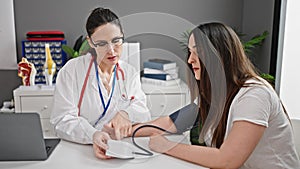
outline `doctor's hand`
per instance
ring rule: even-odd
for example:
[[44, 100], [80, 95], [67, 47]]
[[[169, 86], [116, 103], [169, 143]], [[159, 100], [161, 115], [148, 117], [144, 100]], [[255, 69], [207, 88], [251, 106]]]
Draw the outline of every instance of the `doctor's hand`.
[[121, 139], [125, 137], [126, 137], [131, 134], [132, 130], [132, 124], [129, 119], [128, 114], [124, 111], [119, 111], [115, 116], [108, 124], [105, 124], [102, 130], [108, 133], [114, 139], [120, 140]]
[[105, 153], [108, 148], [107, 144], [107, 140], [111, 139], [109, 135], [108, 134], [108, 133], [101, 131], [96, 131], [93, 135], [93, 148], [95, 156], [100, 159], [108, 159], [112, 158], [110, 156], [106, 156]]

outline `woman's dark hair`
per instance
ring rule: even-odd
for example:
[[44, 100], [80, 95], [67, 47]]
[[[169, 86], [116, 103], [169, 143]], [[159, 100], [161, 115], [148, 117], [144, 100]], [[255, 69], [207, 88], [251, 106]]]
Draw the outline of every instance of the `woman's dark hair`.
[[93, 10], [89, 16], [86, 23], [86, 30], [89, 37], [94, 33], [96, 28], [100, 26], [108, 23], [112, 23], [116, 25], [120, 28], [121, 33], [123, 34], [123, 30], [119, 19], [117, 15], [113, 12], [111, 10], [100, 7], [98, 7]]
[[[200, 123], [204, 124], [209, 112], [212, 107], [216, 110], [221, 111], [221, 118], [213, 134], [212, 140], [212, 144], [219, 148], [223, 142], [226, 130], [228, 113], [229, 113], [229, 109], [233, 99], [241, 87], [248, 86], [245, 84], [246, 80], [257, 77], [258, 75], [253, 65], [246, 55], [243, 48], [242, 44], [238, 36], [232, 29], [225, 25], [221, 23], [207, 23], [198, 26], [190, 33], [194, 35], [198, 54], [201, 52], [201, 44], [199, 39], [203, 37], [199, 37], [199, 29], [202, 35], [206, 36], [216, 52], [223, 67], [225, 74], [226, 85], [225, 90], [227, 90], [225, 102], [225, 107], [224, 103], [220, 103], [216, 106], [223, 105], [224, 107], [219, 109], [214, 107], [217, 105], [211, 105], [212, 99], [212, 91], [211, 80], [209, 76], [208, 71], [205, 67], [210, 66], [204, 64], [202, 59], [200, 59], [201, 72], [200, 79], [201, 79], [198, 83], [200, 99], [200, 106], [199, 110], [200, 116]], [[211, 59], [207, 57], [211, 57], [204, 54], [204, 59]]]

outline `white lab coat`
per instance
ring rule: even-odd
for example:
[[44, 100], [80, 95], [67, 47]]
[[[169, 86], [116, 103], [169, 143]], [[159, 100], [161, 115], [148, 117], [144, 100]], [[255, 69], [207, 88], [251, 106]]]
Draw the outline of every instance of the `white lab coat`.
[[[50, 121], [58, 137], [71, 141], [86, 144], [92, 144], [92, 137], [95, 131], [102, 129], [103, 125], [107, 123], [115, 116], [118, 111], [123, 110], [127, 112], [132, 123], [145, 122], [150, 120], [150, 112], [146, 105], [146, 97], [141, 88], [139, 71], [137, 73], [133, 66], [119, 60], [119, 66], [123, 69], [125, 76], [125, 85], [129, 97], [134, 96], [134, 100], [125, 102], [121, 99], [121, 95], [118, 81], [116, 80], [114, 92], [111, 101], [110, 105], [105, 115], [94, 128], [94, 124], [104, 110], [102, 104], [99, 93], [95, 68], [93, 63], [90, 71], [80, 110], [80, 116], [78, 116], [78, 110], [77, 106], [79, 101], [81, 91], [92, 55], [88, 53], [88, 54], [68, 61], [65, 65], [59, 72], [57, 76], [54, 97], [53, 109], [51, 115]], [[102, 83], [99, 84], [102, 92], [105, 104], [107, 104], [110, 95], [107, 91]], [[118, 72], [120, 79], [120, 83], [123, 83], [122, 77], [120, 72]], [[113, 78], [111, 78], [110, 85], [112, 84]]]

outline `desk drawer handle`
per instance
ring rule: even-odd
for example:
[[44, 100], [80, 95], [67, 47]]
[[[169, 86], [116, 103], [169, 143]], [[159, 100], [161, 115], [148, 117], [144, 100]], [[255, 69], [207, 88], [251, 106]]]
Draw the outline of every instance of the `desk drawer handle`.
[[46, 110], [48, 107], [46, 104], [42, 109], [42, 110]]

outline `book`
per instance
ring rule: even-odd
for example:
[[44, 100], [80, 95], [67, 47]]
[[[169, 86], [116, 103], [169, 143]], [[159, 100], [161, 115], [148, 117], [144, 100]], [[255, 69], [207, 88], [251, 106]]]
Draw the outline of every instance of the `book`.
[[179, 85], [181, 81], [179, 78], [167, 81], [165, 80], [152, 79], [152, 78], [141, 77], [141, 79], [142, 83], [146, 83], [156, 85], [162, 86], [166, 86]]
[[149, 59], [149, 61], [145, 61], [143, 64], [144, 68], [149, 68], [162, 70], [166, 70], [171, 69], [176, 67], [176, 62], [170, 61], [171, 60], [157, 59]]
[[144, 68], [143, 71], [144, 69], [144, 74], [173, 74], [178, 73], [179, 68], [178, 67], [174, 67], [176, 68], [166, 70], [162, 70], [149, 68]]
[[150, 78], [154, 79], [167, 80], [177, 79], [178, 77], [178, 73], [172, 74], [145, 74], [144, 72], [144, 77]]

